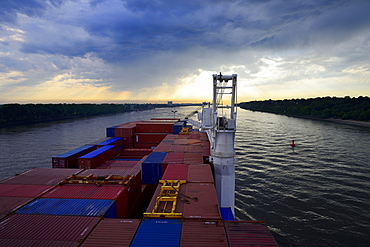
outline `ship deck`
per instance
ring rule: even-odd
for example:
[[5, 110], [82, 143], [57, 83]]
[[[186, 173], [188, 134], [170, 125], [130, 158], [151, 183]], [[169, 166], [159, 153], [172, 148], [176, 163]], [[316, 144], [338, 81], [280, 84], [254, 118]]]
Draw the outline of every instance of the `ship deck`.
[[264, 222], [235, 220], [231, 209], [219, 207], [214, 183], [213, 168], [209, 160], [210, 154], [210, 143], [206, 134], [196, 130], [179, 119], [153, 119], [146, 121], [131, 122], [107, 128], [107, 138], [88, 144], [54, 157], [52, 161], [52, 168], [36, 168], [0, 181], [0, 246], [7, 246], [278, 246]]

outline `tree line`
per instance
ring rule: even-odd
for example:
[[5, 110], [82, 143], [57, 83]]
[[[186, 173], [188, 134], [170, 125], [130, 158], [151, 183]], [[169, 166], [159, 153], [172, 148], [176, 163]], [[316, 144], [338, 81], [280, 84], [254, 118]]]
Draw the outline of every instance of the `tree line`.
[[145, 110], [160, 107], [167, 107], [167, 104], [5, 104], [0, 106], [0, 125], [6, 125], [37, 122], [73, 118], [94, 116], [106, 114], [110, 114], [126, 112], [136, 110]]
[[244, 102], [240, 103], [240, 107], [244, 109], [281, 114], [311, 117], [324, 119], [328, 119], [332, 118], [336, 119], [351, 120], [370, 121], [370, 98], [366, 96], [352, 97], [347, 96], [345, 97], [323, 97], [304, 99], [299, 99], [271, 100]]

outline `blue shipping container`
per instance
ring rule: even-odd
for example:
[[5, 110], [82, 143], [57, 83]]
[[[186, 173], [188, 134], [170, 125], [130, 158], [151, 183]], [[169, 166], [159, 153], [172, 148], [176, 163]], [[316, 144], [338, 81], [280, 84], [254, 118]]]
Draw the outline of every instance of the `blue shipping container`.
[[54, 156], [54, 157], [59, 158], [67, 158], [80, 153], [90, 149], [94, 148], [94, 145], [86, 145], [75, 149], [59, 155], [58, 156]]
[[29, 203], [15, 212], [18, 214], [27, 214], [50, 215], [79, 216], [87, 216], [98, 217], [103, 216], [107, 218], [117, 218], [116, 208], [116, 204], [114, 200], [90, 199], [73, 199], [51, 198], [39, 198]]
[[162, 163], [165, 158], [167, 154], [167, 152], [151, 152], [148, 156], [143, 163]]
[[116, 147], [113, 145], [107, 145], [102, 147], [101, 147], [91, 152], [80, 157], [78, 158], [92, 158], [105, 152], [110, 149], [112, 149]]
[[182, 227], [182, 222], [179, 220], [170, 220], [150, 219], [142, 221], [140, 225], [130, 246], [134, 247], [141, 246], [179, 246], [180, 242]]
[[109, 137], [114, 137], [115, 135], [115, 128], [119, 127], [117, 126], [114, 126], [106, 128], [106, 136]]
[[142, 164], [142, 183], [145, 184], [158, 184], [158, 181], [162, 178], [163, 172], [162, 167], [162, 163], [165, 158], [167, 154], [167, 152], [151, 152]]
[[233, 214], [231, 210], [231, 208], [220, 208], [221, 216], [222, 216], [222, 220], [227, 220], [234, 221], [235, 219]]
[[114, 137], [110, 139], [102, 142], [96, 145], [102, 146], [100, 145], [109, 145], [119, 140], [121, 140], [124, 138], [120, 137]]

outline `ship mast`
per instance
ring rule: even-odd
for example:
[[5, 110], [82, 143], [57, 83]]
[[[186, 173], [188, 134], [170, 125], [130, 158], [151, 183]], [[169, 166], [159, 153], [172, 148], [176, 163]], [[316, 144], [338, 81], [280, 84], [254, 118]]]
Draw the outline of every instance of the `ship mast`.
[[213, 74], [213, 99], [212, 108], [209, 102], [203, 102], [202, 112], [197, 118], [202, 121], [202, 131], [207, 132], [211, 145], [211, 155], [210, 160], [214, 167], [216, 191], [221, 209], [225, 208], [230, 210], [234, 216], [235, 194], [235, 170], [234, 166], [236, 162], [235, 156], [234, 145], [236, 126], [236, 118], [237, 114], [236, 109], [236, 92], [237, 74], [227, 75], [220, 74]]

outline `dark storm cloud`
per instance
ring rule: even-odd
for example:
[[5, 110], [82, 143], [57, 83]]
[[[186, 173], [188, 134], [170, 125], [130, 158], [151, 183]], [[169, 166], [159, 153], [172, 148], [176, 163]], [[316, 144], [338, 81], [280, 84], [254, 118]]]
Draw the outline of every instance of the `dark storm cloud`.
[[64, 0], [47, 0], [49, 1], [41, 0], [2, 0], [0, 3], [0, 23], [12, 23], [16, 22], [17, 18], [17, 14], [23, 14], [31, 17], [40, 16], [46, 11], [49, 6], [59, 7]]
[[[162, 51], [185, 51], [196, 46], [222, 50], [245, 49], [249, 47], [256, 49], [266, 49], [284, 47], [291, 45], [306, 45], [312, 39], [316, 42], [315, 36], [329, 36], [334, 38], [352, 31], [351, 26], [359, 23], [363, 26], [369, 23], [370, 16], [366, 12], [368, 5], [365, 1], [351, 1], [348, 12], [346, 6], [349, 1], [236, 1], [159, 1], [139, 0], [119, 1], [95, 0], [87, 4], [82, 4], [80, 12], [70, 13], [61, 13], [55, 16], [51, 15], [45, 18], [54, 18], [49, 21], [75, 28], [81, 28], [90, 37], [79, 37], [75, 35], [64, 35], [64, 30], [51, 30], [47, 27], [43, 30], [34, 30], [34, 37], [31, 30], [28, 42], [23, 44], [22, 51], [26, 53], [61, 54], [67, 56], [82, 56], [90, 52], [109, 62], [124, 61], [130, 59], [139, 59]], [[10, 13], [23, 12], [30, 16], [41, 15], [49, 5], [60, 5], [61, 1], [44, 2], [40, 1], [23, 1], [12, 6], [10, 2], [4, 6]], [[48, 36], [43, 38], [43, 43], [38, 38], [43, 35]]]

